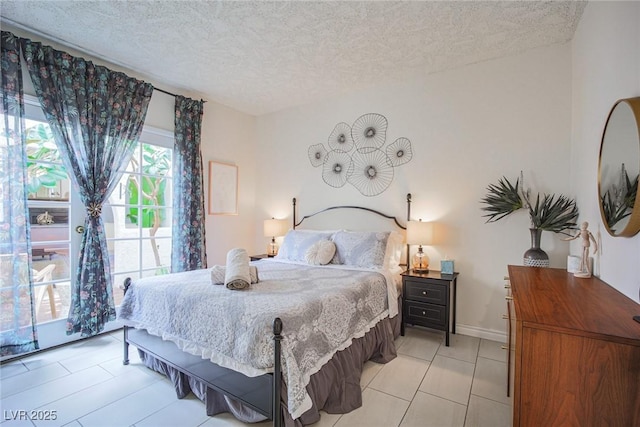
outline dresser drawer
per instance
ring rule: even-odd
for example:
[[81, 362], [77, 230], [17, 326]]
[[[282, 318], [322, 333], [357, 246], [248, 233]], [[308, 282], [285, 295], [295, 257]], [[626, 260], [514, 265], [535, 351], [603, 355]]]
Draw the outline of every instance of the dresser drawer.
[[433, 326], [446, 327], [446, 307], [444, 306], [426, 303], [422, 303], [411, 301], [406, 301], [406, 310], [407, 318], [405, 319], [408, 323], [426, 326]]
[[447, 295], [448, 285], [444, 285], [439, 283], [433, 283], [426, 280], [417, 281], [406, 277], [405, 282], [405, 293], [406, 291], [405, 299], [409, 300], [436, 304], [447, 305]]

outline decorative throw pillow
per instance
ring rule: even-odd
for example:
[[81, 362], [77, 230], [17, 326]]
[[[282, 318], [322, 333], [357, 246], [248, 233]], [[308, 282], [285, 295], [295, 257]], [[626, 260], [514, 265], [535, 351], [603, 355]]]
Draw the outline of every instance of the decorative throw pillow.
[[334, 232], [333, 231], [301, 230], [289, 230], [285, 237], [281, 246], [275, 258], [290, 261], [299, 261], [306, 262], [306, 254], [308, 249], [315, 243], [322, 240], [329, 241]]
[[334, 256], [336, 250], [336, 246], [332, 241], [328, 240], [320, 240], [315, 243], [307, 250], [306, 255], [306, 260], [308, 264], [315, 265], [325, 265], [329, 263]]
[[385, 256], [390, 232], [363, 232], [339, 231], [332, 238], [336, 246], [336, 253], [333, 258], [332, 263], [368, 268], [383, 268], [385, 263]]

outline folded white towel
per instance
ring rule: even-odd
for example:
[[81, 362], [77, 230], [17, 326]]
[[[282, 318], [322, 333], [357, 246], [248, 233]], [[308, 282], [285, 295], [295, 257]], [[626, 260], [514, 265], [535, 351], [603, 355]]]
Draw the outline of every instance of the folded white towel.
[[[225, 285], [226, 266], [216, 265], [211, 268], [211, 280], [212, 284], [217, 285]], [[251, 264], [250, 269], [251, 285], [259, 282], [258, 270], [256, 266], [252, 265]]]
[[250, 269], [250, 259], [248, 254], [245, 249], [238, 248], [234, 248], [227, 253], [225, 277], [224, 284], [229, 289], [236, 289], [238, 290], [248, 288], [251, 282]]

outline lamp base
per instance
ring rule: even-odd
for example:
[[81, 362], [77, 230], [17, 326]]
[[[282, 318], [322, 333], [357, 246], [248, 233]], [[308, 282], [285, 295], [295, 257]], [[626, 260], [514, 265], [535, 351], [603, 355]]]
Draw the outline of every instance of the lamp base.
[[267, 249], [267, 253], [268, 257], [275, 257], [277, 254], [279, 249], [277, 243], [275, 242], [275, 238], [273, 238], [271, 242], [269, 244]]
[[414, 256], [412, 262], [412, 271], [419, 273], [427, 273], [429, 270], [429, 257], [422, 251], [422, 247], [420, 245], [418, 252]]

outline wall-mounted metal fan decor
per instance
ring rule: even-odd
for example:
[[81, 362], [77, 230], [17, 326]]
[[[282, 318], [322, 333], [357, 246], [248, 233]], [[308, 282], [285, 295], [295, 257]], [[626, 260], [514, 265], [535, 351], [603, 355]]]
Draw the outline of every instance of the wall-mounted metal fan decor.
[[413, 154], [412, 150], [411, 143], [407, 138], [402, 137], [397, 139], [391, 144], [386, 148], [386, 153], [394, 167], [397, 167], [409, 162], [412, 158]]
[[342, 122], [338, 123], [332, 132], [329, 137], [328, 144], [331, 149], [340, 150], [347, 152], [351, 151], [353, 148], [353, 140], [351, 134], [352, 131], [350, 126], [346, 123]]
[[324, 162], [327, 155], [327, 151], [323, 145], [324, 144], [316, 144], [309, 147], [308, 152], [308, 156], [312, 166], [317, 167], [321, 166]]
[[407, 163], [412, 159], [413, 153], [410, 140], [404, 137], [400, 137], [385, 147], [388, 122], [384, 116], [376, 113], [369, 113], [361, 116], [351, 126], [343, 122], [338, 123], [330, 134], [328, 140], [329, 150], [322, 144], [311, 145], [308, 150], [308, 156], [311, 163], [314, 167], [322, 166], [322, 177], [325, 183], [336, 188], [342, 187], [348, 182], [366, 196], [374, 196], [383, 192], [390, 186], [394, 176], [394, 168]]
[[354, 123], [352, 129], [352, 136], [357, 149], [364, 150], [380, 148], [385, 142], [388, 123], [387, 119], [382, 115], [374, 113], [371, 113], [360, 116]]
[[322, 175], [324, 182], [331, 186], [338, 188], [344, 186], [349, 178], [349, 177], [353, 171], [354, 163], [350, 155], [344, 151], [338, 150], [333, 150], [327, 153], [322, 170]]
[[388, 156], [382, 151], [378, 149], [365, 149], [361, 150], [357, 150], [352, 154], [353, 164], [353, 173], [348, 177], [349, 182], [361, 192], [364, 196], [374, 196], [381, 193], [386, 190], [393, 180], [394, 174], [394, 169]]

